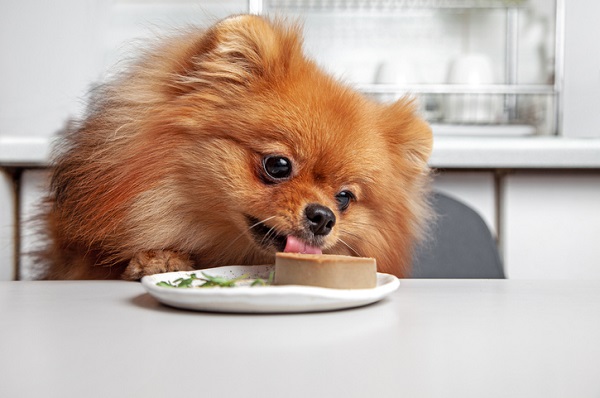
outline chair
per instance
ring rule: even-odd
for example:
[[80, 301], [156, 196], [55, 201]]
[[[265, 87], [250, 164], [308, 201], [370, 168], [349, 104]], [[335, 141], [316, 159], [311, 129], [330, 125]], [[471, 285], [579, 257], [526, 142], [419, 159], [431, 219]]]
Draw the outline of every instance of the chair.
[[503, 267], [496, 242], [489, 229], [479, 214], [465, 204], [442, 193], [433, 193], [432, 206], [438, 217], [431, 227], [429, 237], [416, 248], [413, 257], [413, 263], [412, 278], [482, 278], [497, 279], [505, 278]]

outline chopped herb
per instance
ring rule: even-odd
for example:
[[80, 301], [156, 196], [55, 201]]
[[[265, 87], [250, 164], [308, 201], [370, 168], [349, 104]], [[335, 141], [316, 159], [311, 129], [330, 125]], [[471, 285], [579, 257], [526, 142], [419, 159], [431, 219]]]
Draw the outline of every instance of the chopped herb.
[[196, 274], [190, 274], [190, 278], [179, 278], [173, 281], [174, 282], [165, 281], [157, 282], [157, 286], [167, 287], [182, 288], [187, 288], [192, 287], [192, 282], [197, 279], [198, 279]]
[[[196, 274], [190, 274], [190, 278], [179, 278], [171, 282], [167, 281], [161, 281], [156, 283], [157, 286], [175, 288], [186, 288], [197, 287], [201, 288], [216, 287], [235, 287], [238, 281], [249, 278], [247, 274], [231, 279], [227, 279], [223, 277], [216, 276], [212, 276], [202, 272], [202, 277], [199, 278]], [[267, 286], [273, 284], [274, 272], [271, 271], [267, 280], [260, 278], [255, 279], [249, 286]], [[194, 286], [192, 285], [194, 280], [199, 280], [204, 282], [202, 284]]]
[[267, 286], [272, 284], [274, 277], [274, 271], [271, 271], [267, 280], [265, 281], [264, 279], [258, 278], [253, 281], [251, 285], [252, 287], [257, 286]]
[[228, 279], [221, 277], [216, 277], [208, 275], [203, 272], [202, 273], [205, 279], [202, 280], [206, 281], [198, 287], [234, 287], [236, 282], [240, 280], [244, 279], [249, 276], [245, 274], [236, 278], [232, 279]]

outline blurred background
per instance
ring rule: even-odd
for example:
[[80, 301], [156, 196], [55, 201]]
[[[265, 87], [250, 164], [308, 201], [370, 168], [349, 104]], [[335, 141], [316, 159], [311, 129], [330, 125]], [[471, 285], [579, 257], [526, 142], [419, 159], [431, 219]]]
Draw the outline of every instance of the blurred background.
[[596, 44], [600, 31], [595, 16], [600, 15], [600, 3], [559, 0], [187, 0], [64, 0], [49, 2], [26, 0], [0, 3], [0, 233], [0, 279], [35, 279], [30, 261], [23, 254], [36, 246], [35, 232], [26, 223], [45, 188], [51, 141], [68, 120], [82, 115], [88, 90], [106, 79], [150, 40], [176, 31], [179, 27], [192, 25], [205, 26], [231, 14], [246, 12], [299, 19], [304, 26], [306, 52], [326, 69], [368, 95], [387, 102], [408, 95], [416, 98], [421, 114], [431, 123], [436, 140], [430, 164], [435, 170], [435, 188], [467, 204], [482, 217], [497, 243], [507, 278], [600, 278], [600, 246], [594, 243], [600, 233], [600, 50]]

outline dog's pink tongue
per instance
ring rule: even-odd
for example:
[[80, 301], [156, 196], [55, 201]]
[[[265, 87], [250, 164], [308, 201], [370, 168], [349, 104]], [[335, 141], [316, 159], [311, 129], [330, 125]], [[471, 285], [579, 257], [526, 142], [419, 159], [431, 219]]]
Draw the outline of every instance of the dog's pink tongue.
[[320, 248], [308, 245], [304, 242], [293, 236], [289, 235], [287, 238], [286, 245], [283, 252], [293, 253], [314, 254], [323, 254]]

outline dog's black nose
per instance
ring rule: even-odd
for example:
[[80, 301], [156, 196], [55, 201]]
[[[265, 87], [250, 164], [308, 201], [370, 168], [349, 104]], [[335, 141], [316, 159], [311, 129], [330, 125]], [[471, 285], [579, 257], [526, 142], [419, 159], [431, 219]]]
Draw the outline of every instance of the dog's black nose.
[[308, 221], [309, 228], [313, 233], [315, 235], [326, 235], [330, 233], [336, 222], [336, 218], [331, 209], [322, 205], [313, 203], [306, 206], [305, 211], [305, 215]]

